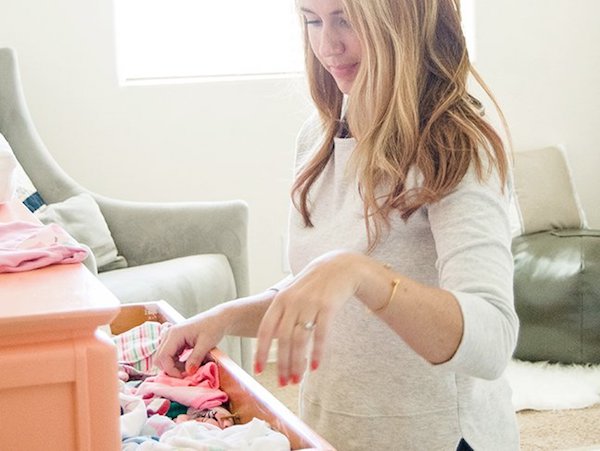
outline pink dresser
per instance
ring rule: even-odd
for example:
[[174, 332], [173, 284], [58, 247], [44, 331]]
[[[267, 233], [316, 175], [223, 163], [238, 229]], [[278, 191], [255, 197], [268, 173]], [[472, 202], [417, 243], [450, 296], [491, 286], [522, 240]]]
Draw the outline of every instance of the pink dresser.
[[[81, 264], [52, 266], [28, 272], [0, 275], [0, 451], [107, 451], [120, 450], [118, 387], [116, 351], [110, 340], [96, 330], [99, 325], [110, 324], [113, 333], [118, 334], [148, 320], [177, 323], [184, 318], [164, 301], [120, 306], [118, 300]], [[293, 450], [333, 450], [332, 446], [300, 420], [270, 393], [224, 354], [215, 348], [209, 356], [218, 364], [222, 389], [228, 393], [230, 406], [239, 423], [245, 423], [256, 417], [263, 419], [289, 438]], [[0, 223], [18, 220], [37, 220], [19, 203], [0, 205]]]
[[[119, 311], [119, 301], [81, 264], [52, 266], [24, 273], [0, 274], [0, 449], [6, 450], [83, 451], [88, 450], [107, 451], [120, 450], [118, 389], [116, 374], [116, 352], [111, 342], [96, 331], [97, 326], [110, 323]], [[0, 223], [19, 219], [32, 221], [36, 220], [21, 203], [0, 204]]]

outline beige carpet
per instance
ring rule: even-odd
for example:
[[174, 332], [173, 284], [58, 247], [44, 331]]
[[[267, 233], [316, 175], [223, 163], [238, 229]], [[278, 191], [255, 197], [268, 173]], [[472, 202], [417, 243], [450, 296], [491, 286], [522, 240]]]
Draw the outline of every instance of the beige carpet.
[[[567, 451], [600, 450], [600, 405], [596, 405], [590, 408], [575, 410], [543, 411], [524, 411], [517, 414], [521, 433], [521, 449], [525, 451]], [[256, 379], [292, 411], [297, 414], [297, 406], [298, 386], [288, 386], [280, 389], [277, 384], [275, 368], [274, 364], [269, 364], [267, 369]]]

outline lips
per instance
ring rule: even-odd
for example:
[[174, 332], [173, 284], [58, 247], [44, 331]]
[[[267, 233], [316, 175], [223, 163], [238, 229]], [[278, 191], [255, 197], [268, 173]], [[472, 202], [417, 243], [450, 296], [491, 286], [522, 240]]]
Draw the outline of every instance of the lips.
[[353, 64], [331, 65], [328, 68], [330, 73], [336, 78], [349, 78], [354, 77], [358, 68], [358, 62]]

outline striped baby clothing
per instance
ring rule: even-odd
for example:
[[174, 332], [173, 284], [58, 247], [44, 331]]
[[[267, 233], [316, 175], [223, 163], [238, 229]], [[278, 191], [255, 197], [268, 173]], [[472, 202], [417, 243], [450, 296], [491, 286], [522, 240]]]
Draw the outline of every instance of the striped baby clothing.
[[117, 346], [117, 352], [119, 369], [126, 372], [130, 376], [140, 376], [157, 375], [158, 369], [154, 364], [154, 356], [159, 346], [161, 335], [170, 327], [171, 323], [161, 323], [152, 321], [148, 321], [112, 338]]

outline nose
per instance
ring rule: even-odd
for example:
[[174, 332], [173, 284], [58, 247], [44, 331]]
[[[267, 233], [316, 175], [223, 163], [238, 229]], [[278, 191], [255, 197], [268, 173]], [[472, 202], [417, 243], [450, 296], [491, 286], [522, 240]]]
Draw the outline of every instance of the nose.
[[324, 27], [322, 33], [320, 45], [320, 52], [321, 56], [325, 57], [339, 55], [343, 53], [345, 49], [345, 46], [341, 37], [335, 30], [328, 27]]

